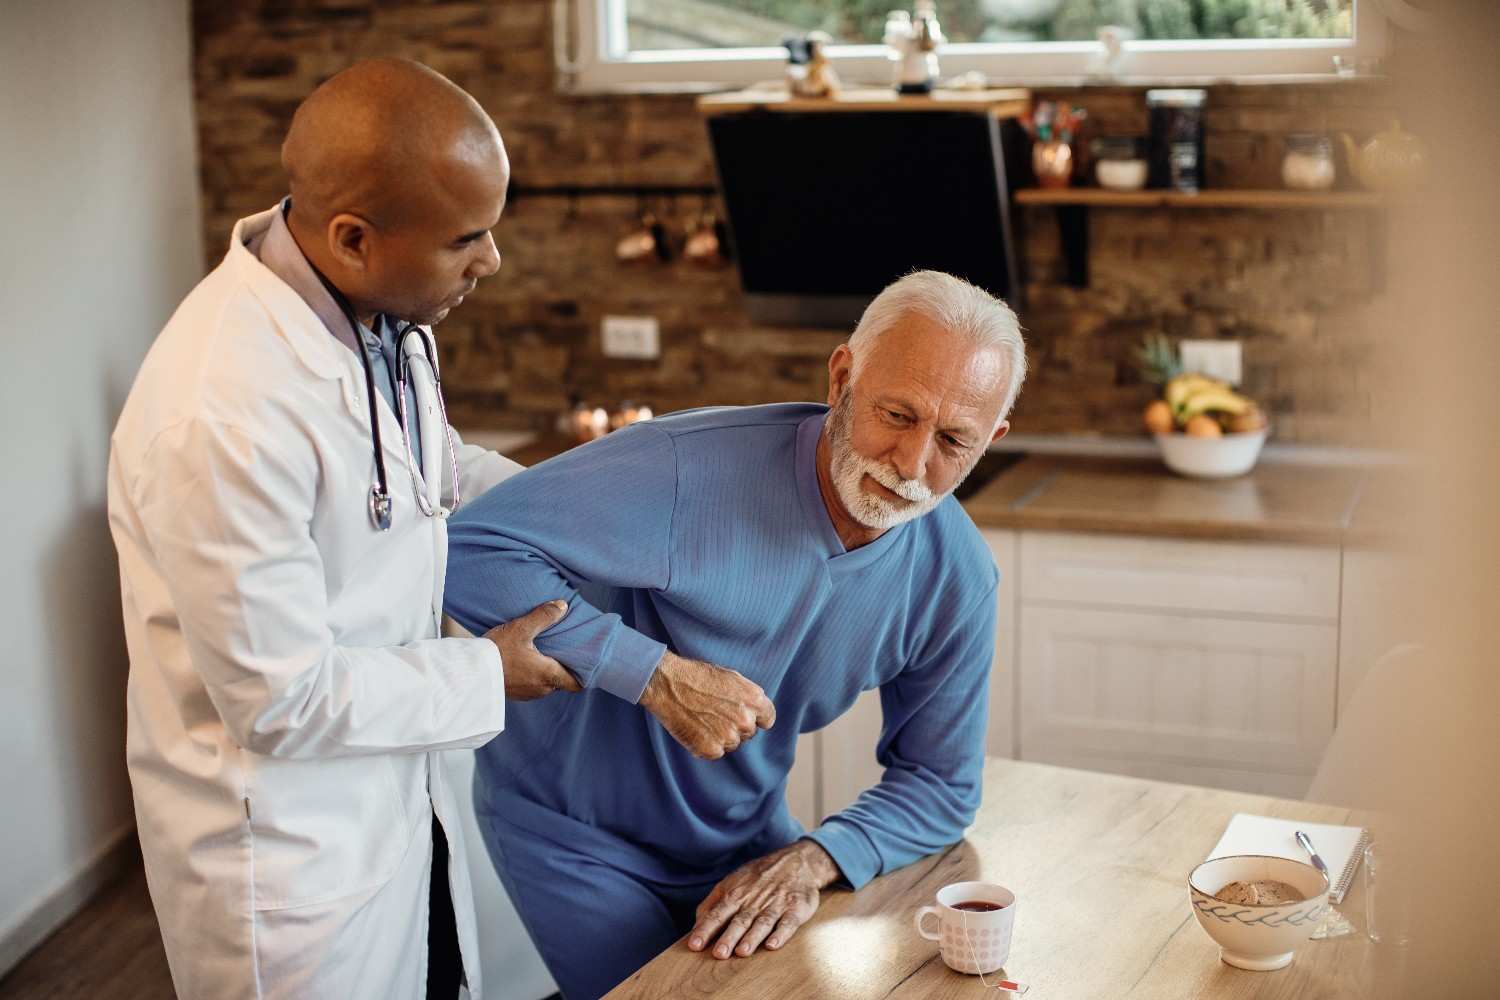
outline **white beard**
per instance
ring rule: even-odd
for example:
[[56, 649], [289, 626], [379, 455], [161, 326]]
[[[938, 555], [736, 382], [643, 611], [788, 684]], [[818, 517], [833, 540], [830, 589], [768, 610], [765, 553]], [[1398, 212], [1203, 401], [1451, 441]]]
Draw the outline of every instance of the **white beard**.
[[[858, 453], [852, 445], [852, 413], [850, 395], [846, 392], [829, 414], [830, 475], [836, 492], [852, 519], [868, 529], [884, 531], [931, 512], [948, 494], [935, 494], [920, 481], [903, 479], [895, 469], [888, 464], [870, 459]], [[866, 491], [861, 485], [865, 475], [910, 502], [899, 505]]]

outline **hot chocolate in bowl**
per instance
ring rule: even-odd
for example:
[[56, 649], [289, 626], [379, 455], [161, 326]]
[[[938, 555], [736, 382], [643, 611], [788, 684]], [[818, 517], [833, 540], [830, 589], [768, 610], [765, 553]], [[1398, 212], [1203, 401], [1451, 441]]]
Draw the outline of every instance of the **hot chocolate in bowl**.
[[1306, 941], [1328, 906], [1329, 879], [1314, 866], [1284, 858], [1258, 855], [1236, 855], [1202, 862], [1189, 876], [1190, 901], [1200, 926], [1220, 945], [1220, 957], [1226, 964], [1253, 971], [1281, 969], [1292, 962], [1297, 947]]

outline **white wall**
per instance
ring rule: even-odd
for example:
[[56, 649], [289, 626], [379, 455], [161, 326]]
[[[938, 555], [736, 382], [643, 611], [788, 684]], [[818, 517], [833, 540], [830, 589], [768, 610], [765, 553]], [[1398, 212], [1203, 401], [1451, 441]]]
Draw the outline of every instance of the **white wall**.
[[115, 556], [104, 513], [108, 437], [140, 360], [155, 334], [202, 271], [187, 0], [0, 0], [0, 482], [0, 974], [86, 892], [134, 821], [123, 761], [125, 655]]

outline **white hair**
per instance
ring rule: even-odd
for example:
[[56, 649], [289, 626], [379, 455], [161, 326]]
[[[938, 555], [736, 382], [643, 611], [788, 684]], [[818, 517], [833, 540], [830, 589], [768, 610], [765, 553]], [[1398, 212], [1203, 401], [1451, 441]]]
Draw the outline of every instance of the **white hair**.
[[996, 427], [1009, 413], [1019, 394], [1026, 372], [1026, 355], [1018, 318], [1004, 302], [972, 284], [947, 273], [929, 270], [911, 272], [883, 289], [865, 309], [848, 343], [854, 359], [851, 379], [856, 379], [878, 340], [900, 327], [903, 319], [916, 313], [949, 333], [969, 340], [976, 349], [997, 349], [1005, 360], [1008, 379]]

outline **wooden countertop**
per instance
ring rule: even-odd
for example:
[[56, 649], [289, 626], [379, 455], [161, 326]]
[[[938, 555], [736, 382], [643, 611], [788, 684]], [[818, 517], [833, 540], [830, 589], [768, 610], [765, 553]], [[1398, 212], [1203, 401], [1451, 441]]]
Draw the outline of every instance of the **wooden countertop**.
[[1210, 189], [1194, 192], [1186, 192], [1151, 189], [1132, 191], [1118, 191], [1096, 188], [1022, 188], [1013, 192], [1016, 203], [1034, 205], [1068, 205], [1122, 208], [1139, 207], [1299, 209], [1328, 210], [1381, 208], [1388, 200], [1379, 193], [1363, 191], [1337, 191], [1315, 192], [1278, 189]]
[[[1020, 980], [1041, 998], [1129, 997], [1134, 1000], [1275, 997], [1355, 998], [1370, 995], [1373, 945], [1362, 933], [1303, 944], [1290, 968], [1260, 974], [1223, 965], [1216, 946], [1192, 916], [1185, 879], [1212, 848], [1235, 811], [1328, 823], [1363, 823], [1364, 818], [1336, 807], [991, 758], [985, 769], [983, 807], [964, 840], [954, 847], [876, 880], [858, 892], [826, 891], [818, 913], [781, 951], [721, 961], [676, 943], [608, 995], [615, 1000], [714, 998], [890, 998], [894, 1000], [961, 1000], [981, 993], [979, 978], [950, 971], [942, 962], [935, 945], [913, 932], [913, 913], [947, 883], [975, 879], [1000, 883], [1017, 894], [1014, 939], [1004, 978]], [[1359, 878], [1339, 909], [1358, 928], [1363, 928], [1363, 880]]]
[[[1331, 467], [1264, 460], [1249, 475], [1229, 480], [1193, 480], [1171, 474], [1157, 459], [1032, 455], [1022, 458], [962, 502], [980, 528], [1091, 532], [1218, 540], [1237, 540], [1336, 545], [1346, 542], [1379, 544], [1406, 533], [1406, 477], [1393, 470], [1370, 471], [1356, 466]], [[523, 465], [535, 464], [572, 446], [564, 437], [545, 436], [507, 454]]]
[[963, 503], [978, 526], [1030, 530], [1099, 532], [1226, 540], [1257, 540], [1339, 545], [1352, 525], [1366, 471], [1355, 467], [1336, 468], [1263, 462], [1248, 475], [1228, 480], [1194, 480], [1173, 475], [1154, 459], [1031, 456], [1002, 473]]

